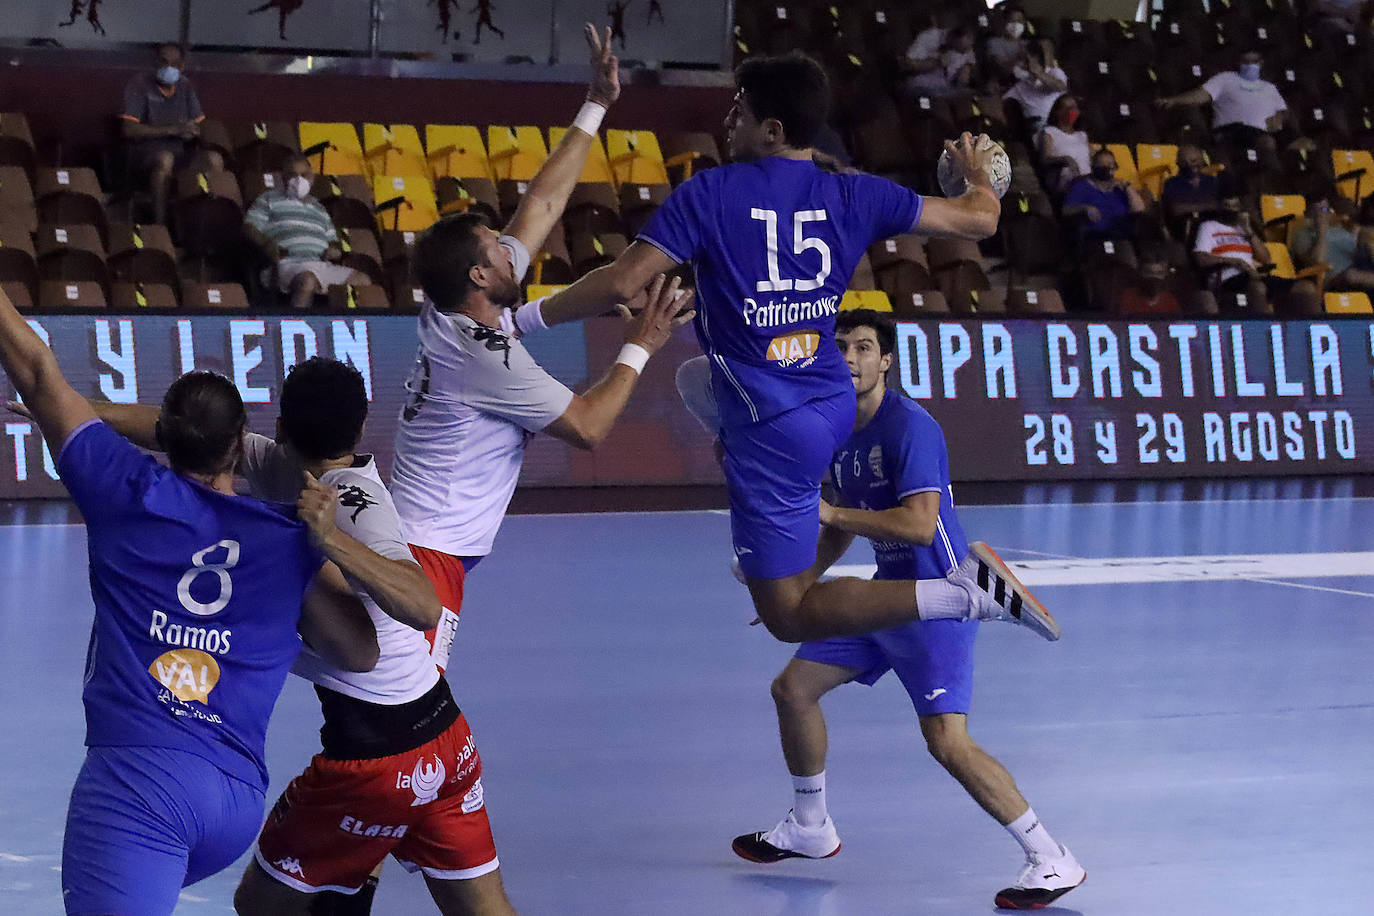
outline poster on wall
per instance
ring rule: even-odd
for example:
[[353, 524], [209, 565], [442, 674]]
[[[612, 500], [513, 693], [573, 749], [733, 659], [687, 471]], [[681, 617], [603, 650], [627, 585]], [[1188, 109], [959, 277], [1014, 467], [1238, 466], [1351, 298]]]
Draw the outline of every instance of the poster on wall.
[[174, 39], [180, 30], [181, 0], [0, 0], [0, 38], [23, 41], [46, 39], [65, 47], [83, 48], [108, 46], [120, 43], [145, 42]]
[[429, 57], [450, 61], [455, 55], [464, 60], [500, 62], [522, 59], [542, 65], [549, 62], [553, 5], [547, 0], [402, 0], [382, 0], [379, 43], [382, 54]]

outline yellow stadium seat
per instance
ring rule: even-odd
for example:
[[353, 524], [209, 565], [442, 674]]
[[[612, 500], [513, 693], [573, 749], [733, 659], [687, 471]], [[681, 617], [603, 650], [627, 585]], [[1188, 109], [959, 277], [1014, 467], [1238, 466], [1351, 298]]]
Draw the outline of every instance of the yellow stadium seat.
[[657, 138], [652, 131], [607, 130], [606, 135], [607, 152], [617, 184], [664, 185], [669, 183], [667, 171]]
[[860, 309], [869, 309], [881, 312], [892, 312], [893, 308], [889, 298], [885, 292], [876, 290], [850, 290], [845, 292], [840, 305], [841, 311]]
[[1360, 292], [1334, 292], [1325, 294], [1324, 300], [1326, 314], [1374, 314], [1374, 308], [1367, 294]]
[[[594, 137], [579, 183], [606, 184], [614, 184], [612, 172], [608, 157], [599, 137]], [[559, 145], [567, 132], [567, 128], [553, 127], [549, 129], [549, 145], [552, 150]]]
[[492, 125], [488, 127], [488, 156], [497, 181], [507, 180], [528, 181], [536, 174], [547, 158], [548, 154], [542, 131], [538, 127], [526, 126], [513, 127]]
[[1374, 192], [1374, 157], [1369, 150], [1344, 150], [1338, 149], [1331, 152], [1333, 171], [1340, 193], [1358, 202]]
[[363, 148], [372, 174], [429, 177], [430, 173], [424, 148], [415, 127], [407, 124], [388, 125], [375, 123], [366, 123], [363, 127]]
[[490, 181], [494, 179], [484, 142], [478, 127], [466, 125], [426, 125], [425, 132], [426, 147], [431, 168], [435, 177], [478, 178]]
[[438, 210], [434, 190], [427, 178], [414, 176], [374, 176], [373, 183], [378, 225], [381, 230], [398, 230], [404, 232], [417, 232], [429, 228], [438, 218]]
[[538, 298], [551, 295], [567, 288], [567, 284], [561, 285], [552, 285], [531, 283], [527, 288], [526, 293], [526, 301], [532, 301]]
[[1320, 287], [1329, 266], [1324, 264], [1316, 265], [1298, 271], [1295, 267], [1288, 246], [1282, 242], [1268, 241], [1266, 245], [1273, 267], [1271, 275], [1276, 278], [1289, 280], [1302, 279], [1313, 279]]
[[1177, 173], [1177, 146], [1166, 144], [1143, 144], [1136, 145], [1136, 166], [1143, 187], [1157, 199], [1161, 198], [1164, 181]]
[[318, 174], [335, 175], [353, 174], [369, 175], [360, 139], [353, 124], [341, 122], [300, 122], [299, 129], [301, 150], [308, 155]]
[[1261, 215], [1267, 238], [1289, 244], [1299, 222], [1303, 220], [1307, 207], [1307, 202], [1304, 196], [1295, 194], [1273, 195], [1261, 195]]

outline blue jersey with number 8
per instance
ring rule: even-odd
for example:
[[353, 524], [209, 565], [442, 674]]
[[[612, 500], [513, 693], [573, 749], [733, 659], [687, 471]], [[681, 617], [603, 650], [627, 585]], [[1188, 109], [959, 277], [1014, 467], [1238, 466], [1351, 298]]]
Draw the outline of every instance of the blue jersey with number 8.
[[93, 421], [71, 434], [56, 461], [59, 474], [86, 522], [94, 619], [83, 693], [87, 716], [87, 746], [168, 747], [204, 757], [223, 771], [264, 791], [268, 784], [263, 752], [268, 719], [301, 643], [297, 634], [302, 598], [323, 560], [287, 507], [219, 493], [180, 476], [143, 453], [103, 423]]
[[697, 335], [712, 364], [713, 385], [724, 428], [756, 423], [810, 401], [853, 391], [849, 371], [833, 340], [835, 317], [855, 267], [871, 243], [911, 231], [919, 221], [924, 200], [911, 190], [873, 175], [826, 172], [810, 161], [771, 157], [702, 171], [675, 190], [638, 237], [677, 261], [694, 265], [697, 288]]

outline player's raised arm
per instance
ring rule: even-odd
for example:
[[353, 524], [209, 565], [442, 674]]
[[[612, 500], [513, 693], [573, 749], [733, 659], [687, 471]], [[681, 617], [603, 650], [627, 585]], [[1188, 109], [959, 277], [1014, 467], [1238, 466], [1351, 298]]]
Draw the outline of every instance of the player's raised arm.
[[946, 140], [945, 148], [959, 172], [968, 181], [967, 190], [961, 196], [950, 198], [926, 197], [920, 217], [913, 231], [923, 234], [977, 240], [989, 237], [997, 231], [1000, 214], [1000, 203], [991, 181], [989, 166], [993, 153], [990, 148], [982, 148], [981, 137], [976, 140], [965, 131], [958, 144]]
[[677, 267], [677, 263], [656, 247], [642, 241], [635, 241], [612, 263], [590, 272], [565, 289], [540, 301], [540, 313], [546, 326], [581, 320], [603, 314], [617, 305], [629, 302], [642, 292], [654, 278]]
[[54, 354], [17, 311], [5, 293], [0, 289], [0, 364], [41, 430], [53, 454], [57, 455], [70, 434], [82, 424], [97, 417], [87, 400], [73, 389], [62, 374]]
[[530, 253], [536, 253], [542, 248], [549, 233], [562, 215], [570, 195], [581, 175], [603, 116], [620, 95], [618, 60], [611, 50], [611, 37], [609, 27], [602, 37], [589, 22], [584, 26], [593, 72], [585, 102], [569, 130], [531, 181], [504, 233], [520, 241]]

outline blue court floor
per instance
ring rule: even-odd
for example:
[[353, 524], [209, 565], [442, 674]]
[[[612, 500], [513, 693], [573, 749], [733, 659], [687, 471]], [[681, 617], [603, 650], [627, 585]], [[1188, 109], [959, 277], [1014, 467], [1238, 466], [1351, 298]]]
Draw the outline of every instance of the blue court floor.
[[[1006, 624], [983, 625], [971, 733], [1012, 772], [1051, 832], [1084, 862], [1089, 880], [1046, 913], [1195, 916], [1371, 914], [1374, 904], [1374, 499], [1252, 499], [1229, 501], [974, 506], [961, 511], [968, 534], [1005, 549], [1064, 625], [1063, 642], [1051, 645]], [[841, 688], [825, 702], [830, 725], [829, 799], [844, 845], [835, 859], [753, 866], [729, 851], [733, 835], [772, 827], [791, 802], [767, 686], [790, 653], [755, 626], [746, 595], [728, 573], [728, 519], [719, 512], [514, 517], [507, 522], [494, 554], [473, 573], [450, 677], [486, 760], [484, 783], [510, 896], [526, 915], [843, 916], [991, 914], [993, 894], [1020, 870], [1020, 848], [925, 754], [911, 707], [895, 681]], [[0, 530], [0, 914], [60, 914], [58, 868], [66, 797], [83, 755], [80, 678], [90, 621], [82, 527], [27, 525]], [[274, 796], [315, 750], [319, 715], [307, 684], [292, 680], [278, 705], [268, 745]], [[433, 913], [421, 881], [392, 865], [383, 876], [376, 914]], [[186, 890], [178, 914], [226, 914], [241, 865]], [[860, 542], [845, 561], [862, 567], [872, 556]]]

